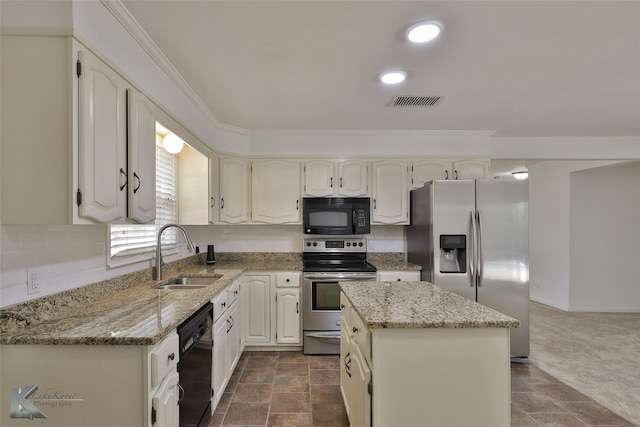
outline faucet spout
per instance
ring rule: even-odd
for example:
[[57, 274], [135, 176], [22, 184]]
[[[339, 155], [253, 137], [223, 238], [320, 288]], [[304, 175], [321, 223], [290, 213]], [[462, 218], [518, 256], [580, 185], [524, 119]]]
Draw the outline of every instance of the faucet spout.
[[195, 250], [194, 246], [185, 228], [177, 224], [166, 224], [161, 227], [158, 232], [157, 240], [156, 255], [156, 269], [155, 280], [162, 280], [162, 263], [161, 242], [161, 238], [162, 234], [167, 228], [174, 227], [182, 231], [185, 238], [187, 244], [187, 248], [189, 252], [194, 252]]

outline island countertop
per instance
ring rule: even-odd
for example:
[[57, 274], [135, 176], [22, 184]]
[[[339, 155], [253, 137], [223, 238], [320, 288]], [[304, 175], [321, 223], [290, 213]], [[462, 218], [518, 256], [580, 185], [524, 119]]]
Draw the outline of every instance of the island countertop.
[[394, 282], [350, 281], [340, 283], [341, 289], [369, 329], [384, 328], [512, 328], [520, 326], [520, 321], [454, 293], [427, 282]]

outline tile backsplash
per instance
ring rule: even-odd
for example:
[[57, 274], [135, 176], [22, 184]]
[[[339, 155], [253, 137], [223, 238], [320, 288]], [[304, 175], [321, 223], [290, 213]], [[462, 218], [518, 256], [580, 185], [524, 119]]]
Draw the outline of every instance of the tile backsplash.
[[[0, 307], [6, 306], [85, 285], [156, 265], [153, 259], [113, 269], [107, 268], [106, 258], [107, 246], [107, 225], [0, 225]], [[186, 228], [195, 244], [204, 252], [208, 244], [214, 244], [216, 252], [301, 252], [303, 236], [300, 225], [244, 225], [226, 226], [216, 225], [212, 226], [190, 226]], [[369, 252], [405, 252], [404, 226], [372, 226], [371, 233], [367, 236]], [[40, 293], [27, 295], [27, 269], [36, 268], [39, 272]], [[188, 252], [165, 257], [169, 261], [186, 257]]]

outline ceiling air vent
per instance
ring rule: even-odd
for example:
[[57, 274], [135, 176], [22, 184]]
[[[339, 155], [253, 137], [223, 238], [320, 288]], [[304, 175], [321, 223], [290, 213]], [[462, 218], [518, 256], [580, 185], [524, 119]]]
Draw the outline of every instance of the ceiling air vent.
[[431, 107], [437, 105], [443, 97], [435, 96], [397, 96], [391, 101], [390, 106], [395, 107]]

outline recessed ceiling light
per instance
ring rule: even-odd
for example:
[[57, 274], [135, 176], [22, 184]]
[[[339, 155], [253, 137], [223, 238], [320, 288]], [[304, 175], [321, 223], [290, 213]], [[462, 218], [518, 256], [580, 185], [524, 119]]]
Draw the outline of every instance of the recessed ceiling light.
[[389, 84], [396, 84], [400, 83], [406, 79], [407, 75], [405, 72], [399, 71], [392, 71], [394, 72], [389, 72], [381, 74], [380, 76], [380, 80], [382, 83]]
[[417, 43], [424, 43], [430, 41], [434, 39], [441, 33], [443, 29], [443, 25], [441, 22], [433, 20], [428, 20], [419, 22], [413, 25], [407, 30], [406, 35], [407, 39], [412, 42]]

